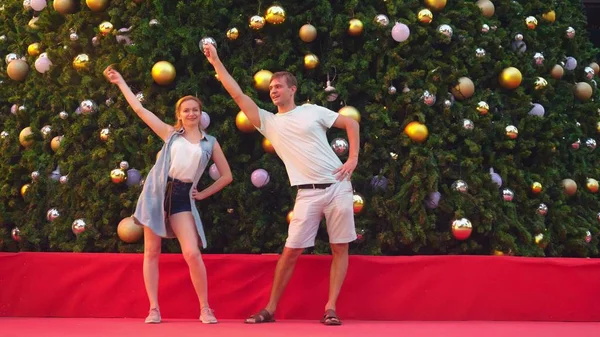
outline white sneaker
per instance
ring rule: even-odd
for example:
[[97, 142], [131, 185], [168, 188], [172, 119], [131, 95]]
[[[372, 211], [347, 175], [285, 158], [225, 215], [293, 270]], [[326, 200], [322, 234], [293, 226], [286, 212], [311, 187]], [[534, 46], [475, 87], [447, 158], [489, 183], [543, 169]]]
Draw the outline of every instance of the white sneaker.
[[145, 323], [150, 324], [156, 324], [161, 322], [161, 316], [158, 308], [154, 308], [150, 309], [149, 313], [145, 320]]
[[218, 322], [216, 318], [212, 309], [208, 307], [205, 307], [201, 309], [200, 321], [205, 324], [214, 324]]

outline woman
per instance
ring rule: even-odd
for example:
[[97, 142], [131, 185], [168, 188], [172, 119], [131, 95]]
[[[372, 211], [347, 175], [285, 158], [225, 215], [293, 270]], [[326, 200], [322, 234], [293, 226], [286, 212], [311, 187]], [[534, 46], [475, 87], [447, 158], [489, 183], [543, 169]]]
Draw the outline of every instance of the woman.
[[[192, 282], [199, 300], [201, 309], [200, 320], [204, 323], [218, 323], [208, 302], [206, 269], [200, 253], [199, 244], [206, 248], [206, 240], [199, 214], [192, 199], [202, 200], [219, 191], [232, 182], [232, 176], [229, 165], [219, 144], [214, 137], [207, 135], [201, 128], [202, 103], [197, 97], [186, 96], [178, 100], [175, 107], [176, 122], [174, 126], [166, 124], [150, 111], [143, 107], [126, 83], [120, 73], [108, 66], [103, 73], [110, 82], [117, 85], [134, 111], [164, 142], [155, 164], [147, 176], [133, 216], [137, 224], [144, 225], [144, 249], [143, 272], [145, 285], [150, 304], [150, 308], [146, 323], [160, 323], [161, 319], [158, 302], [159, 258], [161, 247], [161, 237], [168, 238], [177, 237], [184, 257], [189, 267]], [[219, 169], [220, 177], [212, 185], [201, 191], [197, 191], [197, 184], [211, 158]]]

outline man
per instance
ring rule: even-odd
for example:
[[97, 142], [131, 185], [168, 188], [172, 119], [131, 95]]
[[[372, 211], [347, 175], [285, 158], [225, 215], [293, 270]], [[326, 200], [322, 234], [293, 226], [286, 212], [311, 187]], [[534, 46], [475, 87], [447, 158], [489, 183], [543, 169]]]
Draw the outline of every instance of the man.
[[[298, 191], [286, 243], [277, 265], [269, 302], [265, 308], [246, 319], [245, 323], [259, 323], [274, 322], [274, 314], [281, 296], [291, 277], [297, 260], [305, 248], [314, 246], [315, 239], [322, 216], [325, 215], [333, 258], [331, 267], [329, 296], [322, 322], [327, 325], [340, 325], [341, 321], [336, 314], [336, 304], [348, 267], [348, 243], [356, 240], [353, 209], [353, 191], [350, 178], [357, 165], [359, 146], [359, 124], [354, 120], [317, 105], [296, 106], [294, 99], [297, 88], [296, 78], [288, 72], [273, 73], [269, 86], [271, 99], [278, 109], [278, 113], [274, 114], [259, 108], [251, 98], [244, 94], [238, 84], [227, 71], [217, 54], [216, 49], [213, 44], [205, 44], [203, 48], [208, 61], [213, 65], [222, 84], [249, 120], [272, 144], [275, 150], [284, 163], [292, 186], [296, 186]], [[349, 145], [349, 159], [343, 164], [329, 145], [326, 132], [331, 126], [347, 130]]]

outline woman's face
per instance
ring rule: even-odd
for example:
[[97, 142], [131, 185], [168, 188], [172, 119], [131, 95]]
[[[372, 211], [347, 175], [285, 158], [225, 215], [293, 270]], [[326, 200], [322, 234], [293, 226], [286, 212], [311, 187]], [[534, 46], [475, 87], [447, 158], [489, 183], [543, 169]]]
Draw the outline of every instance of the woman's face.
[[201, 110], [199, 104], [195, 101], [190, 99], [182, 102], [179, 108], [179, 118], [181, 119], [182, 123], [185, 128], [192, 127], [197, 127], [200, 122]]

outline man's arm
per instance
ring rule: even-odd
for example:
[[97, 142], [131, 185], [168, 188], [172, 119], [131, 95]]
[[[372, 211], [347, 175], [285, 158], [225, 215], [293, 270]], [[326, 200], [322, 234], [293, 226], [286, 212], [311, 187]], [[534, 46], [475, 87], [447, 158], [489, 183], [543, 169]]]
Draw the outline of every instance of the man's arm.
[[339, 115], [336, 119], [332, 126], [338, 128], [346, 130], [348, 136], [349, 150], [349, 156], [346, 162], [341, 167], [334, 171], [338, 179], [341, 180], [347, 177], [349, 178], [357, 166], [359, 149], [360, 146], [359, 125], [355, 120], [347, 116]]
[[206, 44], [203, 46], [204, 52], [208, 60], [213, 66], [221, 83], [239, 107], [245, 114], [251, 123], [260, 129], [261, 125], [258, 106], [256, 104], [250, 97], [243, 93], [239, 85], [229, 73], [217, 55], [216, 48], [211, 44]]

